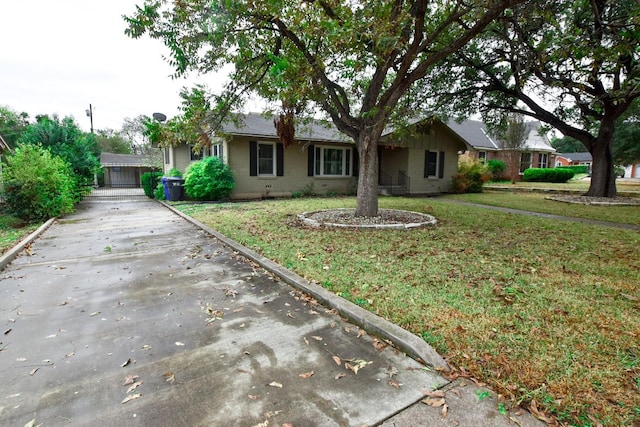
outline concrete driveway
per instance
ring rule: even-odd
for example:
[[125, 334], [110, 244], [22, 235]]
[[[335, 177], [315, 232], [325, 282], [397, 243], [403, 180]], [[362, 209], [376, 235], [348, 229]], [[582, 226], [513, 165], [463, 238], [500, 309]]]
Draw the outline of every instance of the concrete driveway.
[[418, 401], [429, 391], [444, 384], [444, 379], [321, 306], [225, 246], [216, 239], [153, 201], [96, 202], [79, 205], [77, 212], [57, 221], [0, 275], [0, 310], [3, 328], [0, 338], [0, 426], [22, 426], [33, 420], [36, 426], [122, 426], [126, 425], [167, 426], [255, 425], [332, 426], [375, 425]]

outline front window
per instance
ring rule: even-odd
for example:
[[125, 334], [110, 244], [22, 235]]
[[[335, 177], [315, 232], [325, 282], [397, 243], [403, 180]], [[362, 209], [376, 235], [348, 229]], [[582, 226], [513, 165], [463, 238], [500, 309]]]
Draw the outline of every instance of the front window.
[[351, 172], [351, 149], [344, 147], [337, 148], [329, 147], [316, 147], [315, 160], [315, 175], [320, 176], [349, 176]]
[[200, 152], [195, 152], [193, 146], [189, 144], [190, 158], [191, 161], [195, 161], [202, 160], [204, 155], [205, 147], [201, 147], [199, 151]]
[[478, 153], [478, 159], [479, 159], [481, 163], [485, 163], [487, 159], [487, 152], [485, 151], [481, 151], [479, 152]]
[[218, 144], [211, 145], [211, 156], [220, 158], [221, 160], [223, 156], [222, 151], [222, 144], [220, 143]]
[[258, 143], [258, 175], [275, 175], [275, 151], [273, 143]]
[[433, 177], [437, 176], [438, 166], [438, 152], [434, 151], [426, 151], [425, 158], [425, 169], [424, 176], [425, 178], [429, 177]]
[[532, 153], [521, 153], [520, 162], [520, 173], [524, 173], [525, 170], [531, 168], [532, 164]]
[[539, 156], [538, 168], [547, 168], [548, 166], [548, 154], [544, 153], [540, 153]]

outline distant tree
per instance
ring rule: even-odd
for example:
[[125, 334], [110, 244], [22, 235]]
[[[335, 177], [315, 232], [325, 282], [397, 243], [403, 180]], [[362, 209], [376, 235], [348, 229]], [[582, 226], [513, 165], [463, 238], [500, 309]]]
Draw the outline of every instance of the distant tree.
[[104, 152], [122, 154], [132, 154], [131, 144], [118, 132], [111, 129], [96, 130], [96, 144], [99, 151]]
[[463, 46], [509, 7], [525, 0], [497, 0], [489, 2], [463, 0], [439, 1], [413, 1], [383, 0], [371, 2], [356, 2], [269, 0], [259, 1], [231, 0], [222, 2], [145, 0], [133, 15], [124, 17], [128, 25], [126, 33], [135, 39], [147, 34], [152, 38], [162, 40], [170, 51], [170, 62], [178, 76], [190, 71], [206, 73], [231, 65], [233, 69], [225, 91], [213, 100], [212, 128], [250, 95], [256, 95], [283, 106], [278, 121], [280, 133], [293, 135], [293, 116], [323, 111], [331, 119], [338, 130], [354, 140], [358, 153], [359, 169], [356, 216], [378, 216], [378, 146], [383, 131], [391, 125], [404, 125], [424, 107], [423, 99], [432, 93], [425, 78], [433, 66]]
[[512, 113], [507, 118], [506, 128], [499, 139], [501, 147], [505, 154], [511, 181], [515, 183], [519, 175], [521, 155], [523, 149], [527, 138], [527, 127], [523, 115]]
[[433, 87], [434, 92], [444, 94], [440, 99], [440, 107], [458, 113], [471, 114], [481, 110], [486, 121], [508, 112], [517, 112], [544, 122], [568, 136], [580, 141], [593, 156], [592, 175], [587, 196], [602, 197], [616, 197], [613, 151], [614, 134], [618, 121], [640, 93], [640, 3], [636, 0], [538, 0], [527, 2], [512, 8], [493, 23], [490, 29], [450, 57], [434, 73], [439, 77], [438, 84]]
[[571, 153], [584, 152], [586, 149], [583, 143], [573, 138], [565, 136], [560, 138], [555, 138], [551, 141], [551, 145], [555, 148], [558, 153]]
[[70, 165], [79, 180], [79, 185], [86, 185], [92, 182], [94, 174], [99, 167], [99, 152], [95, 135], [85, 133], [78, 127], [73, 118], [69, 117], [60, 120], [57, 115], [49, 116], [37, 116], [37, 122], [30, 125], [20, 138], [18, 142], [22, 144], [40, 145], [49, 150], [52, 154], [60, 157]]
[[145, 123], [152, 119], [144, 115], [140, 115], [134, 118], [125, 118], [123, 122], [121, 130], [118, 133], [123, 139], [129, 143], [132, 154], [143, 155], [147, 155], [155, 153], [157, 150], [151, 147], [151, 143], [146, 135], [146, 128]]
[[26, 112], [18, 113], [7, 106], [0, 106], [0, 134], [11, 147], [15, 147], [19, 138], [29, 125], [29, 116]]

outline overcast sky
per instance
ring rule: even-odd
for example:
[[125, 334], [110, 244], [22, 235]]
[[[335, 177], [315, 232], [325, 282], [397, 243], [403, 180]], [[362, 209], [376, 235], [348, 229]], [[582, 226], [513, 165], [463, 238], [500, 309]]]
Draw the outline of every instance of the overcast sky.
[[18, 112], [27, 112], [33, 120], [37, 114], [57, 114], [61, 117], [72, 115], [83, 130], [89, 131], [90, 121], [85, 112], [92, 103], [94, 129], [120, 129], [124, 118], [161, 112], [170, 117], [176, 114], [180, 99], [178, 94], [181, 87], [191, 86], [196, 82], [204, 83], [213, 89], [221, 87], [222, 77], [211, 75], [202, 77], [192, 76], [187, 80], [174, 80], [169, 77], [173, 71], [161, 56], [168, 52], [161, 41], [147, 38], [134, 40], [124, 35], [125, 23], [121, 16], [134, 14], [136, 4], [142, 4], [144, 0], [0, 0], [0, 39], [2, 43], [0, 50], [0, 105], [7, 106]]

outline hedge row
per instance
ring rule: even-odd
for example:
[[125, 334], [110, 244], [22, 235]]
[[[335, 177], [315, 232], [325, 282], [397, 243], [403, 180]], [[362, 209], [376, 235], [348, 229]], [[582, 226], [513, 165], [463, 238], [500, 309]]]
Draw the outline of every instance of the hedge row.
[[568, 168], [529, 168], [524, 171], [523, 177], [523, 181], [534, 182], [542, 182], [563, 183], [574, 177], [575, 174], [573, 170]]
[[563, 168], [572, 170], [575, 174], [585, 174], [589, 173], [589, 170], [587, 165], [571, 165], [567, 166], [562, 166], [558, 168]]

